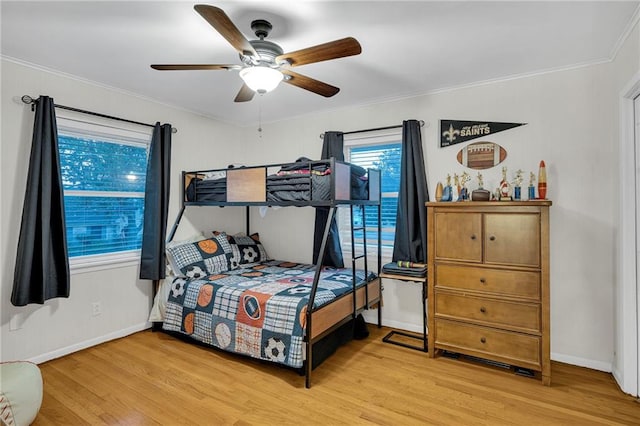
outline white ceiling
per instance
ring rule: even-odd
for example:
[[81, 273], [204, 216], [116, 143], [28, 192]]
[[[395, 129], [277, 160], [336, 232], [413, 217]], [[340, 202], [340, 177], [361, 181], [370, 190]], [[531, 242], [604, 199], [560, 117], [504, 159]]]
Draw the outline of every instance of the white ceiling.
[[[640, 11], [639, 1], [539, 1], [535, 2], [431, 1], [229, 1], [208, 3], [223, 9], [248, 39], [254, 39], [249, 23], [255, 19], [268, 19], [274, 27], [268, 39], [277, 43], [288, 52], [349, 36], [355, 37], [362, 46], [362, 55], [297, 67], [294, 71], [342, 88], [333, 98], [326, 98], [287, 84], [282, 84], [274, 91], [245, 104], [232, 102], [242, 83], [236, 71], [155, 71], [148, 66], [153, 63], [240, 63], [236, 52], [192, 7], [198, 2], [102, 1], [40, 2], [3, 0], [1, 4], [1, 56], [75, 76], [238, 125], [255, 125], [260, 114], [264, 123], [316, 112], [407, 97], [475, 83], [559, 69], [610, 60]], [[64, 97], [58, 95], [55, 100], [65, 105]]]

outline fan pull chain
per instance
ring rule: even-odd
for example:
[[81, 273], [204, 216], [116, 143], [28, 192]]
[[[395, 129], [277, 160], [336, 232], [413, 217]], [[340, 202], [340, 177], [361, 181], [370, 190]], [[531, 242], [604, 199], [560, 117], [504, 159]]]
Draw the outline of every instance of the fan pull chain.
[[259, 138], [262, 139], [262, 96], [261, 94], [258, 98], [259, 118], [259, 126], [258, 128]]

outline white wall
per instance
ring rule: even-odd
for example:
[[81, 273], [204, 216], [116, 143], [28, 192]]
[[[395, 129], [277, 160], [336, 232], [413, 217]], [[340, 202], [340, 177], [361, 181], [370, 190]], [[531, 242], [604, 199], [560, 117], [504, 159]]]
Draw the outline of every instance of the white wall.
[[[152, 285], [150, 281], [138, 280], [138, 265], [119, 267], [92, 272], [72, 273], [69, 299], [52, 299], [41, 305], [15, 307], [10, 303], [17, 243], [26, 183], [34, 113], [18, 99], [26, 93], [32, 96], [45, 95], [53, 97], [56, 103], [108, 114], [148, 123], [169, 122], [179, 130], [173, 137], [173, 169], [172, 192], [169, 227], [178, 211], [178, 179], [180, 170], [202, 167], [223, 167], [240, 157], [244, 147], [237, 128], [217, 123], [212, 120], [110, 89], [3, 60], [2, 64], [1, 181], [0, 255], [2, 260], [2, 278], [0, 286], [0, 360], [30, 359], [40, 361], [145, 328], [151, 303]], [[204, 215], [196, 209], [182, 221], [180, 231], [183, 236], [193, 232], [191, 222], [196, 222], [195, 228], [212, 213]], [[91, 302], [101, 302], [102, 315], [91, 316]], [[228, 213], [218, 210], [226, 222], [238, 226], [238, 220]], [[18, 330], [11, 330], [11, 325], [18, 326]]]
[[[448, 173], [460, 173], [465, 170], [454, 158], [462, 145], [439, 149], [439, 119], [449, 119], [523, 122], [527, 125], [484, 138], [502, 145], [509, 152], [505, 164], [511, 177], [516, 169], [538, 173], [539, 160], [544, 160], [547, 166], [548, 196], [553, 202], [551, 210], [551, 347], [553, 359], [611, 372], [614, 352], [614, 286], [616, 282], [616, 250], [618, 227], [619, 184], [618, 171], [619, 156], [617, 107], [619, 88], [617, 81], [619, 75], [631, 76], [638, 64], [637, 29], [630, 46], [626, 43], [615, 62], [430, 94], [409, 99], [336, 111], [264, 125], [262, 139], [254, 143], [252, 162], [259, 163], [265, 158], [280, 161], [294, 161], [300, 154], [317, 159], [322, 145], [318, 135], [326, 130], [353, 130], [399, 124], [405, 119], [422, 119], [428, 123], [422, 131], [429, 190], [433, 197], [437, 181], [443, 181]], [[274, 213], [265, 219], [255, 221], [272, 256], [309, 260], [312, 237], [312, 214]], [[417, 331], [421, 330], [420, 288], [411, 284], [385, 281], [383, 323]], [[486, 188], [496, 188], [500, 178], [500, 166], [483, 172]], [[295, 229], [296, 238], [287, 240], [286, 245], [278, 237], [283, 229]]]

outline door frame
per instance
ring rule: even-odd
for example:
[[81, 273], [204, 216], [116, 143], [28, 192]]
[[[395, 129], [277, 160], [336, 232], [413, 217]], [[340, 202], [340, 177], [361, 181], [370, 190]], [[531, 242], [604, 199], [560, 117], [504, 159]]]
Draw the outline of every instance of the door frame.
[[635, 396], [639, 396], [640, 364], [638, 345], [640, 341], [640, 326], [638, 312], [640, 305], [640, 293], [638, 289], [638, 265], [637, 257], [640, 241], [638, 218], [640, 218], [640, 193], [640, 173], [635, 173], [640, 167], [640, 146], [637, 146], [634, 133], [635, 124], [634, 109], [634, 99], [640, 95], [640, 71], [629, 82], [620, 93], [620, 104], [619, 108], [620, 120], [620, 222], [618, 252], [619, 263], [618, 277], [614, 292], [615, 310], [615, 323], [613, 375], [623, 391]]

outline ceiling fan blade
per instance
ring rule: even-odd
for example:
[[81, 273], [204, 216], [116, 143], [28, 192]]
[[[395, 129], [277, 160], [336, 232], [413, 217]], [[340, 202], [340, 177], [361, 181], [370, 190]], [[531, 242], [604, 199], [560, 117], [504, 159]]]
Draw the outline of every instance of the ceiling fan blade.
[[252, 56], [259, 57], [253, 46], [249, 42], [246, 38], [238, 29], [222, 9], [209, 5], [199, 4], [194, 6], [194, 9], [215, 29], [241, 54], [248, 56]]
[[234, 102], [244, 102], [251, 101], [254, 96], [255, 92], [251, 89], [245, 84], [244, 83], [240, 90], [236, 96], [234, 100]]
[[153, 64], [151, 68], [164, 71], [169, 70], [228, 70], [241, 69], [242, 67], [238, 65], [226, 64], [161, 64], [163, 65]]
[[360, 45], [356, 38], [348, 37], [343, 39], [337, 40], [308, 48], [280, 55], [276, 58], [276, 62], [287, 61], [293, 66], [297, 66], [350, 56], [356, 55], [360, 54], [362, 50]]
[[325, 97], [331, 97], [338, 93], [341, 90], [339, 88], [303, 75], [287, 70], [281, 70], [281, 72], [291, 78], [283, 80], [284, 82], [301, 88], [307, 90]]

